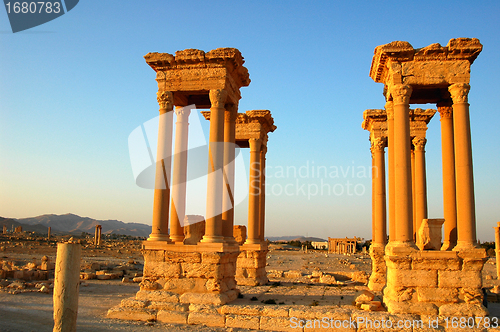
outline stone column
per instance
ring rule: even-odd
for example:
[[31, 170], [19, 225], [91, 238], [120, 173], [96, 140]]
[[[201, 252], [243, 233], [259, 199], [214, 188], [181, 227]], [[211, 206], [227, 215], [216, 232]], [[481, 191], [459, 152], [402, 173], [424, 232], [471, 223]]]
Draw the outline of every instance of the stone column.
[[390, 87], [390, 92], [393, 98], [394, 120], [394, 161], [395, 203], [395, 209], [396, 241], [401, 245], [414, 245], [413, 238], [412, 209], [411, 167], [410, 150], [409, 102], [412, 90], [411, 86], [407, 85], [397, 84]]
[[248, 236], [245, 244], [256, 244], [260, 243], [259, 233], [260, 229], [260, 214], [259, 210], [260, 192], [260, 161], [261, 139], [249, 138], [250, 152], [250, 160], [249, 193], [248, 224], [247, 231], [248, 229]]
[[394, 177], [395, 173], [394, 166], [394, 117], [393, 102], [388, 100], [385, 105], [387, 116], [388, 138], [388, 171], [389, 201], [389, 241], [394, 241], [396, 237], [395, 228], [395, 182]]
[[97, 246], [98, 244], [98, 232], [99, 234], [98, 227], [100, 225], [96, 225], [95, 228], [95, 232], [94, 245]]
[[227, 194], [223, 194], [223, 210], [222, 214], [223, 234], [225, 241], [231, 242], [235, 242], [233, 233], [234, 219], [234, 197], [235, 175], [235, 142], [236, 120], [238, 107], [237, 103], [226, 106], [225, 116], [224, 131], [224, 181]]
[[475, 209], [473, 177], [471, 137], [469, 115], [468, 93], [470, 88], [469, 84], [464, 83], [450, 85], [448, 89], [451, 95], [453, 102], [453, 118], [455, 162], [456, 186], [457, 222], [458, 239], [455, 250], [471, 248], [476, 246], [476, 232]]
[[176, 106], [175, 113], [177, 117], [176, 126], [175, 146], [174, 151], [172, 182], [171, 195], [172, 196], [170, 214], [170, 239], [175, 242], [182, 242], [184, 239], [184, 229], [180, 222], [184, 220], [185, 215], [186, 197], [187, 165], [188, 137], [189, 116], [191, 112], [190, 108]]
[[265, 242], [265, 180], [265, 171], [266, 159], [267, 147], [266, 145], [262, 145], [260, 153], [260, 181], [259, 210], [260, 214], [259, 217], [260, 221], [259, 232], [259, 238], [261, 242]]
[[415, 219], [416, 221], [415, 226], [414, 233], [417, 233], [419, 229], [423, 219], [427, 219], [427, 205], [426, 182], [425, 150], [426, 139], [422, 137], [416, 137], [413, 139], [413, 143], [415, 154], [415, 196], [412, 198], [415, 202]]
[[172, 151], [173, 93], [169, 91], [157, 91], [157, 99], [160, 109], [157, 150], [153, 212], [152, 231], [148, 239], [152, 241], [165, 241], [170, 242], [168, 231], [169, 219], [170, 188], [171, 162]]
[[417, 234], [416, 234], [418, 230], [416, 226], [417, 226], [416, 217], [416, 211], [415, 190], [415, 150], [412, 142], [411, 147], [411, 166], [412, 188], [412, 207], [413, 215], [412, 213], [413, 234], [413, 238], [415, 242], [417, 238]]
[[224, 193], [223, 188], [224, 146], [224, 128], [225, 104], [227, 97], [227, 91], [220, 89], [216, 89], [209, 92], [209, 97], [211, 102], [210, 117], [209, 150], [207, 192], [206, 221], [206, 225], [205, 234], [201, 242], [206, 242], [210, 243], [217, 242], [224, 242], [224, 237], [222, 231], [222, 198]]
[[3, 225], [3, 234], [7, 234], [7, 226], [5, 225]]
[[101, 225], [100, 225], [96, 226], [98, 227], [97, 229], [98, 233], [97, 240], [97, 245], [100, 246], [101, 244], [102, 227]]
[[373, 183], [374, 187], [373, 213], [374, 217], [372, 231], [372, 245], [381, 246], [385, 246], [387, 234], [386, 227], [386, 201], [385, 178], [385, 161], [384, 150], [386, 142], [381, 138], [376, 138], [372, 140], [372, 147], [371, 147], [373, 155], [374, 165], [375, 166], [372, 170]]
[[54, 332], [76, 331], [76, 325], [78, 309], [78, 302], [80, 275], [80, 268], [81, 246], [79, 243], [58, 243], [55, 269], [55, 273], [53, 294]]
[[50, 240], [51, 234], [51, 227], [48, 227], [48, 235], [47, 239]]
[[497, 227], [493, 227], [495, 231], [495, 243], [496, 261], [497, 279], [500, 279], [500, 221], [497, 225]]
[[444, 223], [444, 240], [441, 250], [450, 250], [454, 248], [457, 242], [457, 218], [456, 195], [455, 168], [454, 137], [452, 107], [447, 105], [445, 106], [438, 105], [438, 110], [440, 114], [441, 128], [442, 162], [443, 184], [443, 209], [445, 222]]

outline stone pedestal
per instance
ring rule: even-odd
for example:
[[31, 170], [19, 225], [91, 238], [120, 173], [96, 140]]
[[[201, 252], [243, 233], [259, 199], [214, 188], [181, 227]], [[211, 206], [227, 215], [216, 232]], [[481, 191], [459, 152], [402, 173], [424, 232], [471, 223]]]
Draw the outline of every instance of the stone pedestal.
[[418, 231], [417, 242], [417, 246], [422, 250], [440, 250], [441, 246], [442, 234], [441, 236], [442, 226], [446, 219], [423, 219], [423, 220]]
[[264, 285], [268, 283], [267, 273], [265, 269], [266, 265], [266, 257], [268, 252], [268, 248], [266, 242], [261, 244], [245, 244], [240, 247], [240, 253], [237, 260], [236, 269], [236, 281], [238, 285], [253, 286]]
[[235, 279], [236, 262], [239, 252], [238, 245], [229, 245], [225, 243], [200, 243], [193, 245], [153, 243], [149, 241], [143, 250], [144, 260], [144, 271], [143, 280], [140, 285], [141, 289], [135, 298], [139, 300], [159, 301], [177, 303], [208, 304], [221, 305], [236, 299], [238, 292]]
[[234, 239], [239, 245], [243, 245], [246, 240], [246, 226], [242, 225], [236, 225], [234, 226], [233, 227], [233, 235]]
[[482, 317], [488, 315], [488, 311], [482, 304], [482, 286], [481, 271], [487, 258], [485, 250], [476, 248], [464, 251], [419, 251], [410, 247], [387, 246], [385, 254], [387, 269], [387, 286], [384, 290], [384, 301], [390, 314], [397, 314], [401, 313], [423, 315], [464, 317], [477, 316]]
[[384, 255], [385, 246], [377, 246], [372, 244], [370, 247], [370, 255], [372, 262], [372, 271], [371, 275], [369, 279], [368, 288], [374, 291], [382, 291], [382, 290], [386, 284], [386, 278], [387, 270]]

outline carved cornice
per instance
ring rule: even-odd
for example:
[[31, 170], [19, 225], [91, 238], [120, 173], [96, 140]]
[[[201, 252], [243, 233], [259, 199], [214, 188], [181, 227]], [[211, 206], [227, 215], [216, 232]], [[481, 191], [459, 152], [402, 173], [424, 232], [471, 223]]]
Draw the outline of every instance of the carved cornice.
[[424, 151], [426, 142], [427, 140], [423, 137], [414, 137], [412, 141], [414, 148], [415, 146], [415, 151]]
[[451, 106], [438, 106], [438, 111], [440, 114], [440, 119], [451, 119], [452, 117], [452, 112], [453, 110]]
[[455, 83], [457, 84], [453, 84], [448, 87], [448, 91], [449, 91], [454, 104], [464, 103], [468, 103], [468, 93], [470, 89], [470, 85], [466, 83]]
[[212, 108], [224, 108], [227, 97], [227, 91], [223, 89], [214, 89], [209, 91], [209, 96]]
[[173, 110], [173, 93], [169, 91], [158, 91], [157, 94], [157, 100], [160, 107], [160, 113], [168, 112]]
[[409, 105], [410, 98], [412, 91], [412, 87], [408, 85], [400, 84], [397, 84], [389, 86], [389, 92], [392, 97], [394, 106], [395, 105], [400, 104], [404, 104]]

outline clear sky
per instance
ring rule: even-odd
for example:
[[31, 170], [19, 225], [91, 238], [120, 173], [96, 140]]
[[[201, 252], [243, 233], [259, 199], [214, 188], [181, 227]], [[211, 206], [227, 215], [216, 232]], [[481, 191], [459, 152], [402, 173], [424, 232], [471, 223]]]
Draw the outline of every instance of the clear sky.
[[[240, 112], [253, 109], [270, 109], [278, 129], [270, 135], [268, 149], [267, 236], [294, 235], [371, 238], [371, 180], [369, 176], [370, 157], [368, 133], [361, 128], [363, 110], [384, 107], [383, 86], [368, 77], [374, 47], [396, 40], [408, 41], [416, 48], [439, 42], [444, 47], [452, 37], [477, 37], [485, 47], [472, 66], [469, 98], [473, 149], [478, 238], [483, 241], [494, 240], [492, 228], [500, 218], [500, 198], [498, 106], [500, 67], [500, 3], [496, 1], [206, 1], [81, 1], [73, 10], [57, 19], [24, 32], [12, 34], [5, 9], [0, 12], [0, 216], [19, 218], [51, 213], [73, 213], [98, 219], [114, 219], [151, 224], [153, 192], [136, 186], [128, 152], [128, 136], [136, 127], [158, 115], [155, 74], [142, 57], [149, 52], [167, 52], [195, 48], [207, 51], [221, 47], [237, 47], [244, 56], [252, 83], [241, 90]], [[427, 150], [429, 218], [442, 218], [441, 146], [439, 116], [429, 124]], [[245, 201], [236, 207], [236, 224], [246, 224], [247, 207]], [[313, 166], [338, 170], [338, 176], [313, 173]], [[281, 176], [280, 168], [298, 171]], [[281, 191], [288, 183], [288, 195]]]

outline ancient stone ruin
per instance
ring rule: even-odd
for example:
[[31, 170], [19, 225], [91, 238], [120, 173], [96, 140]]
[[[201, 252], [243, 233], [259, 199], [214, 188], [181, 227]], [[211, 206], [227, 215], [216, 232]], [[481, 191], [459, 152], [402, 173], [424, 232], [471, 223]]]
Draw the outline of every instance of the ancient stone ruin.
[[[398, 41], [376, 47], [373, 58], [370, 73], [373, 80], [384, 84], [385, 110], [367, 110], [364, 114], [363, 128], [370, 131], [373, 168], [373, 243], [370, 250], [373, 264], [373, 271], [369, 285], [371, 289], [380, 290], [384, 287], [384, 302], [390, 313], [408, 313], [424, 315], [463, 316], [483, 316], [488, 313], [482, 305], [481, 271], [487, 257], [485, 250], [477, 247], [469, 109], [467, 97], [469, 91], [470, 67], [483, 48], [477, 39], [459, 38], [450, 40], [446, 47], [435, 44], [416, 50], [407, 42]], [[427, 210], [425, 163], [426, 125], [434, 114], [434, 110], [410, 110], [410, 104], [436, 104], [441, 120], [444, 208], [444, 245], [440, 248], [440, 219], [428, 219]], [[386, 245], [385, 176], [384, 146], [388, 146], [389, 202], [389, 241]]]
[[[277, 129], [269, 110], [254, 110], [238, 115], [239, 89], [251, 83], [240, 52], [233, 48], [220, 48], [206, 53], [202, 51], [192, 49], [176, 52], [175, 56], [167, 53], [150, 53], [145, 56], [146, 62], [155, 70], [158, 87], [157, 97], [160, 107], [160, 114], [152, 233], [143, 245], [144, 263], [144, 275], [136, 297], [109, 311], [108, 317], [136, 319], [154, 314], [158, 320], [187, 322], [188, 315], [186, 311], [188, 304], [222, 305], [232, 301], [238, 296], [237, 282], [248, 285], [260, 285], [267, 282], [266, 265], [267, 244], [264, 240], [265, 193], [265, 161], [268, 133]], [[210, 122], [207, 198], [206, 216], [185, 216], [188, 121], [190, 110], [187, 106], [193, 104], [198, 108], [211, 110], [203, 113]], [[250, 148], [250, 181], [248, 226], [245, 233], [234, 227], [234, 205], [235, 149], [236, 145]], [[174, 155], [171, 150], [174, 105], [177, 117]], [[235, 229], [239, 231], [239, 241], [244, 236], [244, 243], [238, 243], [234, 236]], [[171, 170], [171, 154], [173, 169], [170, 187], [169, 182]], [[181, 225], [180, 220], [184, 220], [186, 227]]]

